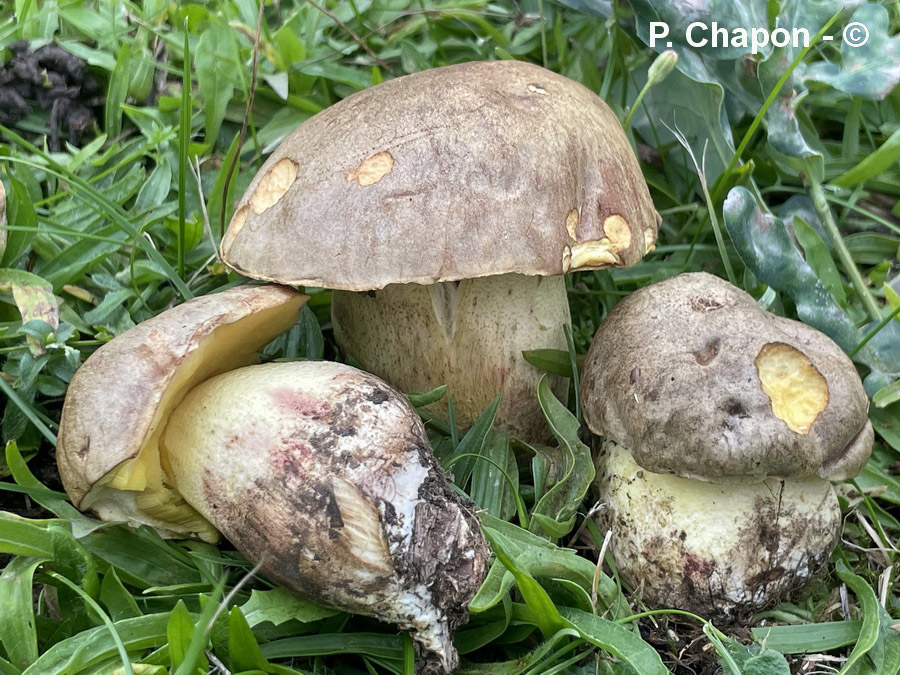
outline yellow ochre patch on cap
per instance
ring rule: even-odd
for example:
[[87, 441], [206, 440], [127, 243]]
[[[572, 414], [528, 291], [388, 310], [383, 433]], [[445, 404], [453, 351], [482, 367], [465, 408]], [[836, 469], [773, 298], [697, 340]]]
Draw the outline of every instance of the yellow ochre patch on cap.
[[368, 186], [377, 183], [385, 176], [391, 172], [394, 166], [394, 157], [387, 151], [382, 151], [364, 159], [356, 169], [351, 170], [346, 173], [346, 178], [348, 182], [356, 182], [361, 186]]
[[298, 171], [298, 164], [291, 159], [285, 158], [275, 164], [261, 179], [249, 201], [250, 206], [257, 215], [261, 214], [276, 204], [293, 184], [296, 179]]
[[809, 434], [815, 421], [827, 405], [829, 398], [827, 381], [802, 352], [785, 343], [774, 342], [764, 345], [756, 357], [755, 362], [762, 389], [770, 399], [773, 414], [786, 423], [789, 428], [796, 433], [803, 435]]

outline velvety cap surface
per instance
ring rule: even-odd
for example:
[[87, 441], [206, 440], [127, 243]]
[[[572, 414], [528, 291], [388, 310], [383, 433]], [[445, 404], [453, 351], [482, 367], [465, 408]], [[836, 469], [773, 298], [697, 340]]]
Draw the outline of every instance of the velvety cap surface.
[[764, 478], [815, 475], [835, 481], [855, 476], [869, 458], [874, 435], [867, 416], [868, 400], [853, 363], [830, 338], [803, 324], [763, 311], [751, 296], [717, 277], [695, 272], [637, 290], [617, 305], [598, 330], [585, 363], [580, 395], [585, 417], [592, 431], [630, 449], [637, 464], [650, 471], [712, 481], [758, 481]]
[[634, 265], [654, 246], [659, 221], [636, 159], [618, 120], [603, 101], [582, 85], [537, 66], [515, 61], [465, 63], [400, 77], [352, 95], [306, 121], [269, 157], [241, 200], [221, 246], [226, 263], [246, 276], [293, 285], [314, 285], [347, 290], [372, 290], [393, 283], [430, 283], [499, 274], [554, 275], [572, 270]]

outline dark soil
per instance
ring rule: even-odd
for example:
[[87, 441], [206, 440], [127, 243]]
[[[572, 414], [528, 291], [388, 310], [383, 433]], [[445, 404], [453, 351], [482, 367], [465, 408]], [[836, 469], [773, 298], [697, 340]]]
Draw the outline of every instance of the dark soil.
[[7, 46], [12, 57], [0, 67], [0, 123], [7, 125], [14, 124], [33, 112], [35, 106], [49, 112], [50, 149], [55, 152], [60, 151], [60, 139], [64, 134], [72, 145], [80, 145], [82, 137], [95, 127], [97, 109], [104, 103], [101, 87], [97, 79], [91, 74], [86, 62], [52, 43], [32, 50], [28, 41], [16, 41]]

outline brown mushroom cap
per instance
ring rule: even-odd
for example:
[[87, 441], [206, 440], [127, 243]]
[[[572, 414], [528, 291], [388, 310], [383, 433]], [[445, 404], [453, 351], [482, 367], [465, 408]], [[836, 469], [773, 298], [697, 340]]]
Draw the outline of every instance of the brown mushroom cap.
[[[159, 471], [158, 454], [144, 465], [125, 466], [155, 443], [170, 412], [194, 386], [215, 375], [255, 362], [255, 352], [296, 322], [306, 296], [286, 287], [247, 285], [210, 295], [194, 298], [136, 326], [98, 349], [78, 370], [69, 387], [62, 413], [57, 449], [57, 458], [62, 482], [76, 507], [95, 510], [102, 518], [149, 523], [165, 531], [179, 530], [142, 513], [132, 500], [142, 484], [152, 489], [153, 478], [144, 475]], [[109, 484], [117, 475], [128, 489], [119, 489]], [[119, 470], [131, 467], [127, 476]]]
[[590, 430], [632, 450], [636, 463], [650, 471], [716, 482], [727, 480], [755, 482], [766, 478], [817, 475], [832, 481], [856, 476], [870, 455], [874, 434], [867, 416], [868, 400], [853, 363], [829, 337], [799, 322], [779, 317], [762, 310], [751, 296], [714, 275], [690, 273], [638, 290], [618, 304], [598, 330], [585, 363], [580, 396]]
[[620, 124], [607, 105], [586, 87], [535, 65], [514, 61], [470, 62], [400, 77], [355, 94], [305, 121], [269, 158], [242, 197], [222, 244], [223, 259], [235, 270], [250, 277], [295, 285], [313, 285], [353, 291], [377, 289], [393, 283], [433, 283], [509, 273], [548, 276], [579, 269], [634, 265], [654, 246], [659, 222], [638, 164]]

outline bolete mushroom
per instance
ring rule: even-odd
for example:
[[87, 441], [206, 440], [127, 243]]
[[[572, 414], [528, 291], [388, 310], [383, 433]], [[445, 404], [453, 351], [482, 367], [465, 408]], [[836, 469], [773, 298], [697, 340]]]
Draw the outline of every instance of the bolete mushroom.
[[141, 324], [98, 349], [75, 375], [64, 404], [57, 454], [62, 480], [74, 503], [104, 519], [149, 524], [168, 536], [196, 536], [213, 542], [220, 532], [273, 580], [297, 594], [325, 606], [372, 616], [408, 628], [427, 654], [421, 672], [450, 672], [458, 662], [451, 631], [466, 618], [466, 608], [486, 574], [488, 550], [473, 510], [452, 489], [432, 455], [421, 420], [406, 398], [372, 375], [334, 362], [281, 362], [251, 366], [255, 352], [295, 322], [306, 296], [278, 286], [245, 286], [188, 301]]
[[636, 291], [618, 304], [599, 328], [586, 359], [580, 397], [590, 430], [605, 439], [598, 443], [596, 490], [605, 506], [599, 517], [602, 525], [613, 530], [612, 554], [621, 576], [639, 591], [647, 605], [684, 608], [707, 617], [740, 617], [777, 602], [808, 579], [827, 560], [839, 537], [841, 522], [839, 506], [831, 482], [854, 477], [869, 458], [874, 435], [867, 414], [868, 400], [852, 361], [828, 337], [804, 324], [764, 312], [751, 296], [715, 276], [689, 273]]
[[[566, 347], [562, 327], [570, 318], [563, 275], [570, 271], [634, 265], [654, 246], [659, 222], [637, 160], [616, 117], [604, 102], [582, 85], [534, 65], [511, 60], [454, 65], [401, 77], [357, 93], [307, 120], [269, 157], [242, 197], [222, 244], [223, 259], [234, 270], [256, 279], [333, 288], [332, 315], [337, 344], [361, 365], [404, 391], [425, 391], [446, 383], [462, 426], [471, 424], [499, 390], [504, 393], [497, 424], [528, 441], [548, 434], [535, 394], [539, 373], [522, 359], [522, 350]], [[428, 411], [445, 417], [444, 401]]]

